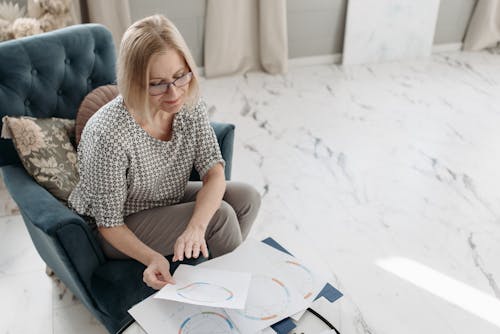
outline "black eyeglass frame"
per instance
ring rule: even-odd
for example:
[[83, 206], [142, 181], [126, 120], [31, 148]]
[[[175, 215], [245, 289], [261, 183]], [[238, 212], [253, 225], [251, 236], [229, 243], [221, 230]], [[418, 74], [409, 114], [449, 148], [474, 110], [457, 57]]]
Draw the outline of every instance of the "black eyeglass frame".
[[[186, 73], [180, 77], [171, 82], [152, 86], [150, 84], [148, 90], [150, 96], [158, 96], [163, 94], [167, 92], [171, 86], [173, 86], [178, 87], [176, 88], [182, 87], [190, 83], [192, 79], [193, 75], [191, 71]], [[160, 87], [165, 87], [161, 89], [161, 92], [155, 94], [151, 93], [151, 89], [158, 89], [158, 92]], [[185, 81], [187, 82], [181, 85], [177, 84], [179, 81], [184, 79], [188, 77], [189, 75], [189, 80]]]

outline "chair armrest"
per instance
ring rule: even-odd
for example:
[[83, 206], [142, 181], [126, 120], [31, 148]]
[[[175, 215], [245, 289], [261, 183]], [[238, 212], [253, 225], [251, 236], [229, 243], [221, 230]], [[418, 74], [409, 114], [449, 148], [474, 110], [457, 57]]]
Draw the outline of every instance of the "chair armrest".
[[232, 161], [233, 155], [234, 133], [235, 126], [232, 124], [211, 122], [211, 126], [213, 127], [221, 150], [222, 156], [226, 163], [225, 170], [225, 176], [226, 180], [231, 180]]
[[94, 270], [105, 261], [104, 256], [90, 228], [85, 220], [67, 207], [41, 186], [26, 172], [22, 165], [9, 165], [1, 168], [5, 183], [10, 193], [17, 204], [20, 210], [35, 246], [42, 259], [46, 262], [75, 294], [86, 303], [92, 303], [84, 291], [85, 288], [89, 289], [91, 276]]
[[[210, 124], [214, 130], [221, 152], [222, 156], [226, 163], [224, 172], [226, 181], [231, 179], [233, 151], [234, 133], [235, 125], [227, 123], [223, 123], [211, 122]], [[190, 181], [200, 181], [200, 177], [196, 170], [193, 167], [190, 177]]]
[[49, 235], [54, 236], [56, 231], [64, 225], [70, 223], [87, 225], [83, 218], [71, 210], [36, 182], [26, 171], [22, 165], [10, 165], [2, 167], [5, 184], [15, 202], [16, 202], [22, 214], [26, 217], [38, 228]]
[[[58, 200], [44, 188], [37, 183], [26, 171], [22, 165], [9, 165], [1, 168], [6, 186], [15, 202], [16, 202], [22, 215], [29, 221], [25, 222], [33, 225], [47, 235], [58, 240], [69, 255], [75, 259], [80, 257], [79, 251], [93, 252], [97, 262], [101, 262], [105, 259], [100, 247], [87, 222], [80, 216]], [[85, 256], [89, 256], [88, 252]]]

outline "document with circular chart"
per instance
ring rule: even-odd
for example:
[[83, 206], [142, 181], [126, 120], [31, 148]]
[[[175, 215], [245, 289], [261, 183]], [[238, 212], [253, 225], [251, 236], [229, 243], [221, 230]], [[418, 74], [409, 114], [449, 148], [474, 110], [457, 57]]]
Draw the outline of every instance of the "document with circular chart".
[[154, 298], [154, 296], [151, 296], [133, 307], [128, 311], [135, 319], [145, 332], [149, 334], [162, 334], [166, 333], [187, 334], [241, 334], [227, 314], [223, 309], [182, 303], [173, 301]]
[[241, 333], [256, 333], [268, 327], [285, 318], [307, 309], [318, 294], [328, 281], [326, 273], [305, 260], [295, 258], [259, 241], [248, 239], [231, 253], [200, 264], [200, 267], [215, 269], [230, 269], [235, 271], [252, 272], [252, 277], [244, 310], [230, 309], [224, 309]]
[[[148, 334], [176, 333], [181, 334], [241, 334], [270, 333], [274, 331], [268, 327], [284, 319], [307, 309], [328, 281], [325, 271], [313, 265], [310, 261], [296, 258], [261, 242], [253, 240], [247, 240], [231, 253], [202, 263], [194, 267], [180, 265], [174, 273], [176, 284], [168, 286], [155, 295], [148, 298], [131, 308], [129, 312]], [[158, 298], [162, 294], [172, 300]]]
[[247, 272], [237, 272], [225, 270], [210, 269], [197, 266], [191, 266], [182, 264], [176, 270], [173, 277], [177, 283], [174, 285], [168, 284], [159, 291], [154, 298], [170, 300], [191, 304], [215, 307], [220, 307], [228, 309], [244, 309], [250, 284], [251, 274]]

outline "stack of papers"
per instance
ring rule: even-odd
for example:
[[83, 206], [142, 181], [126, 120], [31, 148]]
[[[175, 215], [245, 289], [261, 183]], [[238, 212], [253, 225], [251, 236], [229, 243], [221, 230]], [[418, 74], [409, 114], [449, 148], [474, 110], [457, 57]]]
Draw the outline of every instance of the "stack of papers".
[[195, 267], [182, 265], [174, 272], [175, 285], [167, 285], [157, 293], [132, 307], [129, 312], [148, 334], [167, 333], [190, 334], [239, 334], [274, 333], [270, 326], [287, 317], [298, 318], [309, 306], [327, 282], [327, 275], [310, 264], [275, 249], [261, 242], [248, 240], [231, 253], [203, 263]]

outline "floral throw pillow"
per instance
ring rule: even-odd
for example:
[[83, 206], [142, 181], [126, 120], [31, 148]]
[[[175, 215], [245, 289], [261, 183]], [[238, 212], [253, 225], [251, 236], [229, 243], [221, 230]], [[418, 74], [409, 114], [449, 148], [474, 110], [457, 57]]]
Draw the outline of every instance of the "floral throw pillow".
[[78, 182], [77, 159], [76, 151], [70, 140], [70, 134], [74, 134], [75, 120], [56, 118], [43, 118], [38, 119], [29, 117], [11, 117], [7, 116], [2, 119], [3, 123], [2, 137], [7, 138], [12, 138], [16, 150], [27, 172], [34, 177], [37, 182], [44, 187], [56, 197], [66, 202], [70, 194]]

